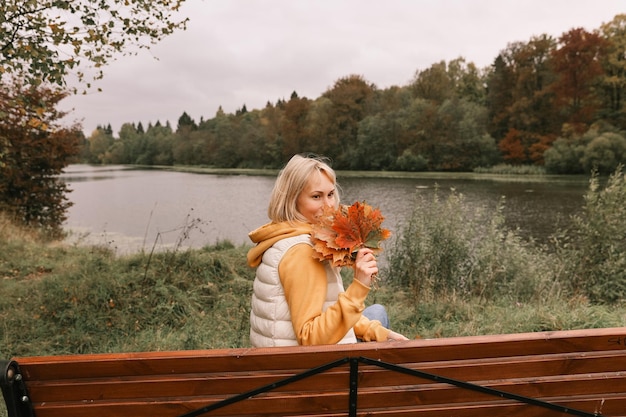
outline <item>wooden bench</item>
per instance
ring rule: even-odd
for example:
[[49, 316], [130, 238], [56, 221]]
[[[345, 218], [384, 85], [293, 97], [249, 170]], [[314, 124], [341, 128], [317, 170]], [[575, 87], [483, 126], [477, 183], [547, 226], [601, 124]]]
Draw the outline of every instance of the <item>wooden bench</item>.
[[601, 329], [416, 340], [399, 342], [303, 347], [105, 354], [15, 358], [2, 363], [2, 390], [10, 417], [97, 417], [290, 416], [490, 416], [626, 416], [626, 328]]

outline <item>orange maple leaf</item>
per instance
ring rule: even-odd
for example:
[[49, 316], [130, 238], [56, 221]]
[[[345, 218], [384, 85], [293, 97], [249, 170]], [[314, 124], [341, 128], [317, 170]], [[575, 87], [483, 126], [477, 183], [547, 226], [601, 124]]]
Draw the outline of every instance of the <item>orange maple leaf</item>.
[[366, 203], [357, 202], [348, 207], [343, 206], [338, 209], [326, 208], [318, 223], [313, 226], [312, 239], [316, 253], [316, 258], [321, 260], [328, 259], [336, 266], [352, 265], [354, 261], [351, 256], [361, 248], [366, 247], [373, 249], [376, 253], [380, 251], [380, 242], [390, 237], [391, 233], [388, 229], [382, 228], [383, 217], [379, 209], [374, 209]]

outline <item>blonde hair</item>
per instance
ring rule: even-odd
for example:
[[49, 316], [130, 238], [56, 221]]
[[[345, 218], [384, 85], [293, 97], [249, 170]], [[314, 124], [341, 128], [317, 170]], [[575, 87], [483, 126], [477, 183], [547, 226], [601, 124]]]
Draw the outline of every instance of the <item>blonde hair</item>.
[[335, 186], [335, 202], [338, 207], [339, 201], [339, 190], [336, 181], [336, 175], [334, 171], [330, 166], [327, 159], [319, 156], [311, 155], [294, 155], [279, 173], [273, 188], [268, 209], [268, 216], [274, 222], [279, 222], [286, 221], [290, 222], [301, 221], [307, 221], [304, 217], [297, 209], [297, 200], [300, 194], [304, 189], [312, 175], [317, 172], [326, 175], [332, 182]]

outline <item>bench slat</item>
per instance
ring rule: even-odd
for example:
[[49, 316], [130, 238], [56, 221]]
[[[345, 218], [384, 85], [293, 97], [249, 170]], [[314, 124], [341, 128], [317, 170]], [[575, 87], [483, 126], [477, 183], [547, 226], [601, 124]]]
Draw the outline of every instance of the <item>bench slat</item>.
[[[365, 356], [393, 363], [427, 362], [446, 360], [472, 359], [611, 350], [622, 350], [626, 348], [626, 330], [622, 328], [580, 330], [557, 332], [527, 333], [507, 335], [462, 337], [439, 339], [416, 340], [407, 342], [367, 343], [352, 345], [335, 345], [245, 349], [220, 349], [203, 351], [149, 352], [112, 354], [75, 355], [44, 357], [15, 358], [21, 364], [38, 364], [24, 372], [29, 378], [40, 380], [47, 379], [63, 379], [71, 365], [73, 377], [107, 377], [136, 375], [193, 373], [200, 365], [209, 372], [239, 372], [253, 368], [259, 371], [285, 368], [292, 369], [303, 368], [302, 364], [317, 366], [347, 356]], [[280, 364], [270, 359], [285, 352], [289, 352]]]
[[[389, 402], [378, 407], [367, 409], [361, 408], [358, 415], [379, 416], [412, 415], [424, 415], [430, 417], [442, 416], [474, 417], [495, 416], [509, 417], [520, 416], [529, 417], [534, 416], [551, 417], [564, 416], [565, 414], [535, 406], [509, 400], [475, 401], [465, 402], [425, 404], [414, 403], [409, 406], [399, 406]], [[242, 402], [211, 413], [206, 416], [293, 416], [297, 415], [316, 416], [347, 416], [347, 396], [328, 394], [313, 401], [303, 394], [299, 396], [269, 396], [252, 403]], [[90, 405], [79, 404], [44, 407], [37, 410], [36, 417], [83, 417], [87, 415], [94, 416], [121, 417], [175, 417], [208, 405], [206, 401], [198, 399], [188, 402], [175, 401], [170, 402], [156, 401], [145, 403], [132, 402], [126, 403], [101, 403]], [[565, 397], [546, 397], [540, 399], [591, 413], [601, 411], [603, 416], [621, 417], [626, 416], [626, 394], [610, 394], [603, 397], [604, 403], [595, 396]]]
[[[285, 371], [257, 373], [252, 371], [244, 373], [203, 374], [198, 372], [193, 374], [136, 376], [132, 377], [64, 380], [58, 381], [38, 381], [31, 383], [29, 390], [34, 398], [39, 398], [41, 402], [52, 402], [58, 399], [73, 400], [84, 398], [131, 398], [157, 396], [162, 396], [175, 392], [185, 396], [206, 395], [235, 395], [288, 377], [305, 370], [296, 369], [289, 373]], [[525, 357], [501, 358], [476, 361], [471, 360], [409, 364], [398, 364], [406, 367], [459, 380], [494, 380], [502, 377], [502, 367], [506, 365], [506, 378], [524, 378], [568, 374], [594, 373], [600, 370], [604, 372], [619, 372], [626, 369], [621, 351], [602, 352], [545, 355]], [[361, 365], [360, 387], [387, 385], [410, 385], [420, 382], [413, 376], [384, 371], [380, 368]], [[335, 369], [292, 384], [279, 390], [298, 391], [312, 385], [324, 387], [330, 390], [348, 387], [348, 375], [343, 371]]]
[[[174, 417], [284, 379], [316, 367], [340, 361], [341, 365], [321, 373], [214, 411], [206, 416], [347, 416], [350, 381], [350, 367], [346, 358], [370, 358], [367, 362], [358, 364], [358, 415], [379, 416], [516, 416], [563, 416], [559, 412], [470, 390], [408, 374], [413, 370], [442, 376], [594, 413], [599, 410], [607, 416], [626, 416], [626, 328], [567, 331], [467, 337], [399, 342], [302, 347], [82, 355], [16, 358], [37, 417], [155, 416]], [[401, 373], [376, 366], [377, 360], [403, 367], [408, 371]]]

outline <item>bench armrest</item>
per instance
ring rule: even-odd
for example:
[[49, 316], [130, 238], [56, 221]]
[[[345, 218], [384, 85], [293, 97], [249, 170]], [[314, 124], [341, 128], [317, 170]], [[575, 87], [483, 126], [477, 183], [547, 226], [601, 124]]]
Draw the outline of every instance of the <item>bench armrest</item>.
[[2, 373], [0, 375], [0, 385], [6, 406], [8, 417], [34, 417], [34, 411], [25, 385], [22, 378], [17, 362], [13, 361], [0, 361], [0, 369]]

